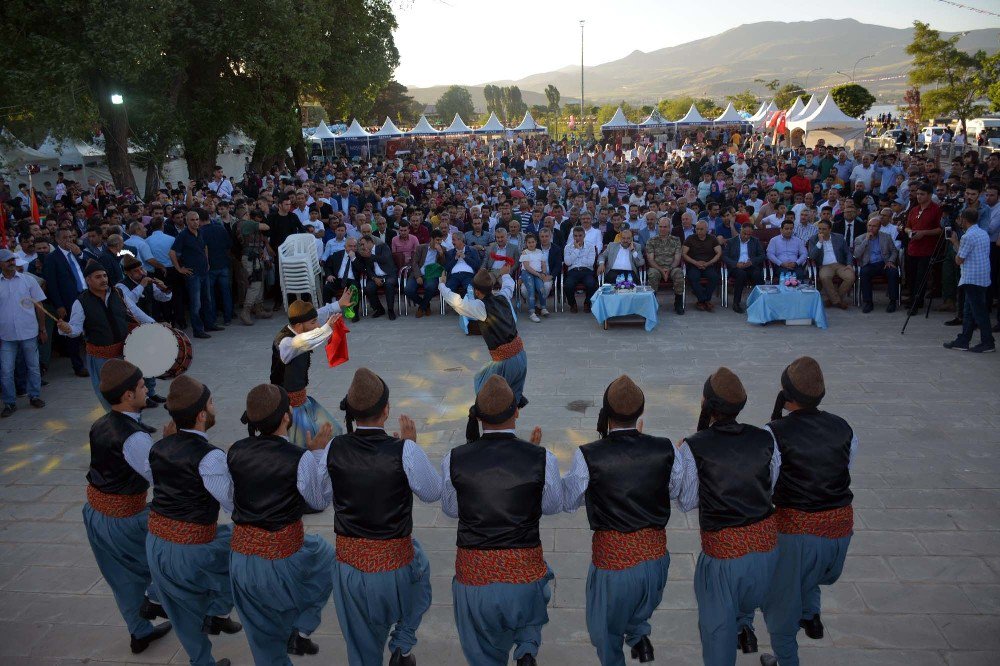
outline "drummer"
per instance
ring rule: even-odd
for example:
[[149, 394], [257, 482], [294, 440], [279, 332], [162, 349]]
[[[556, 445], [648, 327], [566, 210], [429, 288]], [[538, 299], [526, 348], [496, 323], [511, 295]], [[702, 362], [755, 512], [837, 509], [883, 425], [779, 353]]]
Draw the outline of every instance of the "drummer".
[[143, 324], [156, 322], [132, 302], [109, 288], [109, 277], [103, 266], [94, 260], [89, 260], [83, 271], [87, 287], [73, 304], [69, 321], [58, 321], [57, 328], [62, 335], [73, 338], [83, 335], [86, 341], [87, 363], [94, 390], [105, 410], [109, 411], [110, 407], [100, 390], [100, 370], [110, 358], [122, 358], [130, 318]]
[[[171, 290], [161, 281], [148, 276], [141, 262], [133, 256], [126, 256], [123, 262], [124, 280], [116, 285], [124, 298], [134, 304], [146, 314], [155, 319], [153, 312], [154, 302], [169, 302], [172, 297]], [[156, 394], [156, 377], [146, 377], [144, 381], [148, 391], [147, 402], [147, 407], [154, 407], [166, 402], [166, 398]]]

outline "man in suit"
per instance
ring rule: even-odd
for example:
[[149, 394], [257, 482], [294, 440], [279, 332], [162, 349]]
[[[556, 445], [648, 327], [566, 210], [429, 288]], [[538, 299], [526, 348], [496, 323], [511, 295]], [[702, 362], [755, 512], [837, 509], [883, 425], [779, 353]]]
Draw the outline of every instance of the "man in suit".
[[489, 245], [484, 260], [485, 267], [496, 280], [500, 280], [500, 269], [506, 262], [513, 274], [519, 264], [520, 250], [518, 246], [510, 242], [509, 233], [507, 227], [498, 224], [494, 231], [494, 242]]
[[896, 311], [897, 305], [899, 279], [898, 258], [899, 251], [889, 234], [881, 231], [881, 221], [877, 216], [867, 222], [867, 233], [855, 240], [854, 255], [860, 266], [860, 284], [863, 306], [862, 313], [870, 313], [873, 309], [872, 278], [877, 275], [885, 275], [888, 284], [887, 289], [889, 304], [886, 310], [889, 314]]
[[[57, 249], [46, 258], [43, 264], [43, 276], [46, 281], [47, 296], [60, 319], [66, 321], [79, 294], [87, 288], [83, 273], [83, 266], [81, 262], [82, 250], [74, 241], [74, 233], [70, 228], [60, 229], [56, 237]], [[75, 375], [88, 378], [89, 374], [84, 366], [80, 349], [80, 338], [63, 338], [64, 350], [70, 358]]]
[[[832, 233], [830, 220], [821, 220], [818, 225], [818, 233], [808, 241], [807, 249], [808, 254], [818, 269], [818, 281], [824, 295], [824, 304], [828, 307], [833, 305], [845, 311], [849, 307], [845, 297], [853, 288], [855, 276], [851, 263], [847, 242], [843, 235]], [[842, 280], [839, 289], [834, 286], [834, 277], [838, 277]]]
[[741, 226], [739, 235], [730, 239], [726, 244], [723, 256], [723, 261], [734, 279], [733, 311], [737, 313], [743, 313], [744, 309], [741, 303], [744, 290], [748, 283], [752, 286], [763, 283], [763, 273], [762, 269], [764, 258], [763, 249], [758, 239], [752, 235], [753, 226], [748, 223]]
[[633, 241], [633, 231], [624, 226], [619, 233], [619, 242], [610, 242], [598, 258], [598, 274], [605, 274], [605, 281], [611, 284], [615, 283], [619, 275], [629, 275], [634, 282], [638, 282], [638, 269], [645, 265], [645, 260], [642, 253]]
[[[358, 241], [353, 238], [347, 238], [344, 249], [333, 253], [324, 263], [324, 270], [326, 277], [323, 288], [323, 296], [326, 303], [335, 300], [334, 294], [353, 285], [360, 290], [360, 282], [362, 277], [366, 272], [366, 262], [362, 260], [358, 251]], [[360, 318], [360, 311], [356, 308], [354, 322]]]
[[[430, 302], [439, 291], [440, 277], [444, 271], [445, 253], [442, 243], [443, 235], [438, 228], [431, 232], [429, 242], [418, 246], [413, 255], [410, 266], [410, 274], [404, 290], [407, 297], [417, 308], [416, 318], [431, 315]], [[422, 286], [424, 290], [423, 297], [418, 296], [418, 289]]]
[[102, 235], [101, 226], [90, 226], [87, 231], [87, 247], [82, 251], [81, 260], [84, 264], [91, 259], [97, 261], [106, 271], [112, 284], [117, 284], [123, 277], [121, 266], [117, 257], [110, 252]]
[[[365, 271], [364, 293], [373, 310], [372, 318], [378, 318], [387, 313], [390, 320], [396, 320], [395, 307], [395, 297], [398, 292], [398, 284], [397, 271], [389, 246], [384, 243], [377, 242], [375, 237], [366, 233], [359, 244], [359, 250]], [[378, 287], [384, 287], [387, 308], [383, 308], [377, 293]]]
[[477, 250], [465, 244], [465, 235], [460, 231], [453, 231], [452, 236], [453, 248], [445, 252], [444, 266], [447, 277], [447, 285], [450, 290], [464, 296], [472, 282], [473, 275], [479, 270], [482, 260]]
[[351, 219], [347, 217], [352, 206], [357, 210], [358, 208], [358, 201], [356, 196], [350, 193], [350, 186], [346, 181], [339, 186], [339, 191], [331, 198], [330, 203], [334, 210], [343, 213], [346, 219]]

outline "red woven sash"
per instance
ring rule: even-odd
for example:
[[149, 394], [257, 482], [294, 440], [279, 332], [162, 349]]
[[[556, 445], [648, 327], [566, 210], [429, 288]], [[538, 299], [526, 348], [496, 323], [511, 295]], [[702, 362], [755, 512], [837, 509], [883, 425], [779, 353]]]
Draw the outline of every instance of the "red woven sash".
[[629, 533], [613, 531], [595, 531], [592, 540], [592, 560], [595, 567], [607, 570], [621, 570], [632, 567], [645, 561], [657, 560], [667, 553], [667, 542], [665, 528], [648, 528]]
[[250, 556], [255, 556], [270, 560], [287, 558], [296, 553], [302, 546], [304, 542], [304, 527], [300, 520], [274, 532], [250, 525], [234, 525], [231, 543], [231, 549], [235, 552]]
[[93, 509], [109, 517], [116, 518], [124, 518], [136, 515], [146, 507], [146, 492], [130, 495], [120, 495], [104, 493], [92, 485], [88, 485], [86, 490], [87, 500]]
[[851, 505], [818, 512], [806, 512], [790, 508], [778, 507], [775, 512], [777, 531], [784, 534], [804, 534], [827, 538], [839, 538], [849, 536], [853, 533], [853, 509]]
[[124, 346], [123, 342], [105, 346], [99, 346], [86, 342], [86, 351], [88, 355], [97, 358], [111, 359], [112, 358], [120, 358], [123, 356]]
[[524, 348], [522, 339], [518, 336], [514, 340], [489, 350], [492, 359], [497, 362], [509, 359], [521, 352]]
[[218, 524], [200, 524], [175, 520], [164, 516], [154, 511], [150, 511], [148, 529], [149, 533], [168, 541], [183, 545], [193, 545], [209, 543], [215, 538]]
[[409, 564], [414, 559], [414, 548], [411, 536], [396, 539], [382, 540], [355, 538], [338, 535], [336, 539], [336, 552], [337, 560], [366, 573], [393, 571]]
[[463, 585], [478, 586], [500, 583], [522, 584], [537, 581], [545, 576], [547, 569], [543, 556], [542, 546], [533, 548], [517, 549], [483, 550], [458, 548], [456, 555], [456, 580]]
[[752, 552], [769, 552], [777, 548], [776, 522], [773, 515], [765, 519], [746, 526], [727, 528], [713, 532], [701, 531], [702, 550], [705, 554], [718, 559], [730, 559], [742, 557]]
[[304, 389], [288, 393], [289, 401], [290, 406], [293, 408], [301, 406], [306, 403], [307, 395], [307, 389]]

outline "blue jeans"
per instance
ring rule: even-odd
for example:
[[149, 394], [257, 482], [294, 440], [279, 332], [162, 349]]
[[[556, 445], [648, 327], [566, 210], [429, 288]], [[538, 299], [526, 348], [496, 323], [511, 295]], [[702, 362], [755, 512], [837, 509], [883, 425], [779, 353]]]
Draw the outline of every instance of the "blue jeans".
[[424, 293], [422, 298], [418, 296], [418, 285], [415, 278], [408, 278], [404, 290], [405, 294], [416, 307], [428, 310], [432, 299], [438, 294], [439, 288], [439, 280], [425, 280], [423, 285]]
[[469, 287], [472, 283], [473, 273], [467, 272], [451, 273], [447, 278], [446, 285], [451, 291], [456, 293], [460, 296], [464, 297]]
[[206, 327], [215, 327], [215, 312], [209, 286], [209, 276], [193, 274], [185, 279], [188, 294], [189, 310], [192, 327], [195, 334], [204, 333]]
[[40, 397], [41, 381], [38, 348], [38, 339], [37, 337], [18, 341], [1, 341], [0, 346], [0, 387], [2, 391], [2, 402], [6, 405], [16, 403], [16, 393], [14, 377], [19, 354], [27, 371], [27, 393], [30, 398]]
[[216, 284], [221, 295], [223, 318], [225, 323], [229, 324], [233, 317], [233, 309], [230, 268], [226, 268], [210, 270], [208, 275], [209, 295], [210, 300], [208, 306], [212, 311], [214, 320], [215, 306]]
[[522, 280], [526, 288], [528, 309], [529, 313], [533, 313], [535, 308], [536, 297], [541, 300], [542, 305], [546, 305], [544, 287], [544, 281], [539, 277], [523, 271], [522, 276]]

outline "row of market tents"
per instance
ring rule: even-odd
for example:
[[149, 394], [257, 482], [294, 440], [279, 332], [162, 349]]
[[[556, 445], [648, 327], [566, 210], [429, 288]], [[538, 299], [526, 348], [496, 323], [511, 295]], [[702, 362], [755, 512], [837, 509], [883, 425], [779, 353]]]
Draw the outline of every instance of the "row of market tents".
[[495, 113], [491, 114], [487, 122], [481, 127], [472, 129], [457, 113], [450, 125], [442, 130], [435, 129], [423, 114], [412, 129], [405, 131], [399, 129], [388, 116], [381, 128], [374, 132], [367, 132], [355, 118], [345, 131], [339, 134], [333, 133], [323, 121], [308, 138], [314, 142], [413, 137], [425, 137], [455, 135], [486, 134], [502, 134], [507, 132], [520, 133], [544, 133], [547, 129], [536, 122], [529, 111], [525, 115], [520, 124], [515, 127], [507, 128], [500, 122]]

